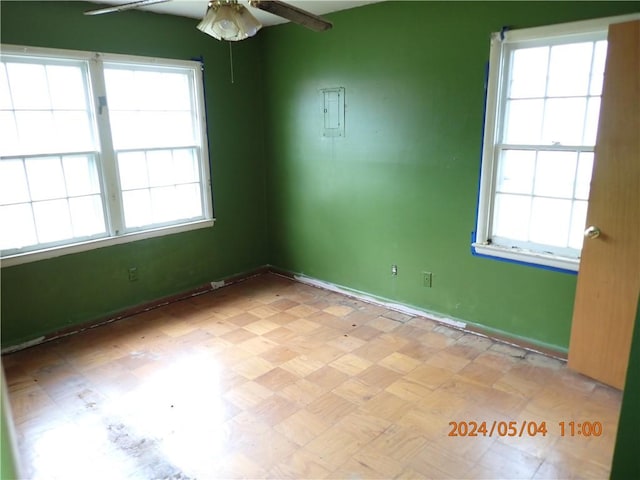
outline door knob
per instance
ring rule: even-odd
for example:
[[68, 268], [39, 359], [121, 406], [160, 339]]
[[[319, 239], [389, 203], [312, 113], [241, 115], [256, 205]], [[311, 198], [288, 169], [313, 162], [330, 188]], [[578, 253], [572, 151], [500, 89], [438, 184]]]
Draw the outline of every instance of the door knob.
[[587, 228], [584, 232], [584, 236], [587, 238], [593, 239], [599, 237], [601, 233], [601, 230], [597, 227], [592, 225], [592, 226], [587, 227]]

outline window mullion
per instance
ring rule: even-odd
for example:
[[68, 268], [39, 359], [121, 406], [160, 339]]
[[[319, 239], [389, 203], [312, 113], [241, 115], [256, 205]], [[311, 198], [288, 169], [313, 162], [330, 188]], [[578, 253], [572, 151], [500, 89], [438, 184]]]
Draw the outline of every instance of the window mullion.
[[25, 158], [21, 158], [21, 162], [24, 173], [24, 177], [27, 185], [27, 189], [29, 194], [29, 207], [31, 215], [31, 220], [33, 225], [36, 242], [40, 243], [35, 215], [33, 204], [34, 203], [33, 199], [31, 183], [27, 172]]
[[585, 144], [585, 137], [587, 121], [590, 103], [592, 98], [594, 98], [591, 93], [591, 88], [593, 76], [593, 71], [595, 59], [597, 41], [592, 42], [591, 59], [589, 72], [589, 76], [587, 86], [587, 92], [585, 98], [585, 114], [583, 119], [582, 132], [582, 143]]
[[502, 58], [503, 43], [499, 36], [495, 34], [492, 35], [486, 92], [486, 122], [483, 137], [482, 164], [478, 201], [477, 222], [475, 236], [476, 241], [482, 244], [486, 244], [490, 238], [491, 232], [491, 224], [492, 206], [494, 201], [495, 177], [494, 171], [497, 161], [498, 150], [496, 146], [498, 137], [499, 119], [500, 77]]
[[501, 38], [500, 43], [501, 47], [499, 52], [500, 58], [498, 75], [497, 79], [498, 83], [497, 109], [496, 126], [496, 135], [494, 141], [493, 161], [491, 173], [491, 189], [489, 193], [491, 199], [488, 207], [487, 230], [487, 239], [490, 243], [494, 235], [494, 229], [497, 177], [505, 147], [504, 143], [505, 137], [505, 121], [511, 82], [511, 67], [513, 59], [513, 47], [505, 45]]
[[196, 117], [195, 119], [198, 133], [196, 152], [201, 161], [199, 166], [201, 178], [200, 183], [202, 191], [201, 200], [204, 214], [206, 218], [212, 218], [214, 214], [212, 192], [212, 182], [211, 178], [209, 153], [207, 140], [208, 136], [204, 95], [197, 95], [196, 92], [204, 92], [204, 64], [201, 62], [199, 72], [194, 73], [191, 78], [193, 95], [192, 100]]
[[93, 88], [93, 98], [100, 145], [100, 163], [103, 174], [103, 186], [105, 194], [105, 201], [108, 214], [107, 216], [109, 235], [116, 236], [124, 233], [124, 218], [117, 169], [117, 159], [112, 140], [108, 107], [106, 103], [106, 90], [103, 63], [98, 53], [90, 63], [90, 71]]
[[543, 138], [543, 134], [545, 126], [547, 112], [547, 108], [549, 97], [548, 91], [549, 87], [550, 71], [553, 46], [552, 44], [546, 48], [548, 48], [548, 53], [546, 70], [546, 74], [544, 94], [542, 116], [541, 122], [539, 126], [539, 133], [538, 138], [541, 143], [545, 141]]
[[536, 145], [534, 144], [498, 144], [497, 147], [503, 150], [518, 150], [541, 151], [547, 151], [554, 152], [552, 151], [565, 152], [576, 152], [580, 153], [585, 152], [593, 152], [594, 150], [593, 146], [570, 145], [546, 145], [540, 144]]

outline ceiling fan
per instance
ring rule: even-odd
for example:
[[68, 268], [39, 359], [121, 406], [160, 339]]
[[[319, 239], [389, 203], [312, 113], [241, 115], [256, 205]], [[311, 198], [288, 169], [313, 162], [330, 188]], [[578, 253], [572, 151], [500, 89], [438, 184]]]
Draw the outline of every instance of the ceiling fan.
[[[236, 0], [211, 0], [208, 5], [207, 11], [197, 28], [219, 40], [238, 41], [255, 35], [262, 25], [250, 12], [247, 8]], [[292, 5], [278, 0], [248, 0], [250, 6], [284, 18], [292, 22], [318, 32], [332, 28], [332, 23], [321, 17]], [[122, 11], [155, 4], [168, 2], [172, 0], [139, 0], [133, 2], [84, 12], [85, 15], [97, 15]]]

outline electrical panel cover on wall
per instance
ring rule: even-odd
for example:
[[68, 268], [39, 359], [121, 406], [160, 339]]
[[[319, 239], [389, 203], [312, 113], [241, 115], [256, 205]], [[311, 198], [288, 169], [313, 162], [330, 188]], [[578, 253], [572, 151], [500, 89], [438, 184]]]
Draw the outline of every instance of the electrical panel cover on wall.
[[322, 116], [323, 114], [322, 133], [323, 137], [345, 137], [345, 89], [342, 87], [328, 88], [321, 90], [322, 102]]

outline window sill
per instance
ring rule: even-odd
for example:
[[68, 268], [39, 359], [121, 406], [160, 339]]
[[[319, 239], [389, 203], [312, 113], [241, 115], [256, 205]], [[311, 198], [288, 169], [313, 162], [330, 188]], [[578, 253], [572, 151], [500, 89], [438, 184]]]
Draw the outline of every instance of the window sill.
[[127, 234], [114, 237], [110, 237], [41, 250], [2, 257], [0, 266], [3, 268], [76, 253], [147, 239], [153, 238], [210, 227], [214, 225], [215, 219], [203, 220], [190, 223], [160, 228]]
[[499, 259], [505, 261], [554, 270], [563, 271], [569, 273], [576, 273], [579, 267], [580, 259], [574, 259], [555, 255], [539, 253], [520, 249], [503, 247], [492, 245], [473, 243], [472, 248], [473, 254], [478, 256]]

